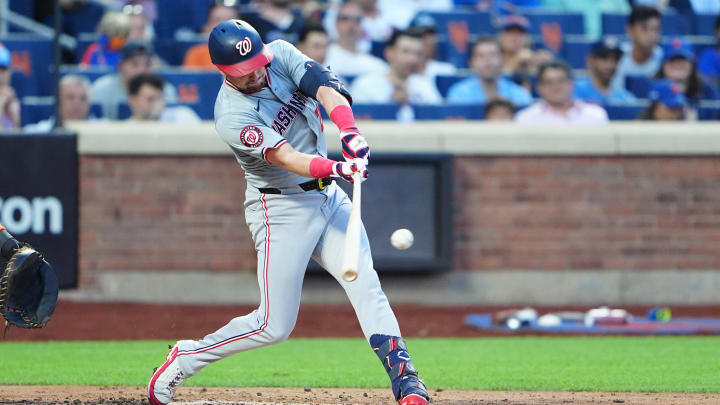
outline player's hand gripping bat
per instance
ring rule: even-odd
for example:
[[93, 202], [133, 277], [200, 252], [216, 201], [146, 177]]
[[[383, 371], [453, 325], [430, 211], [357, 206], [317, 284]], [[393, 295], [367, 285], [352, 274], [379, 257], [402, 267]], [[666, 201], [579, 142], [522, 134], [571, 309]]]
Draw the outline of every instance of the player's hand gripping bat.
[[363, 180], [360, 172], [353, 173], [353, 187], [352, 206], [345, 237], [341, 273], [342, 279], [347, 282], [352, 282], [356, 280], [358, 276], [358, 269], [361, 229], [361, 184]]

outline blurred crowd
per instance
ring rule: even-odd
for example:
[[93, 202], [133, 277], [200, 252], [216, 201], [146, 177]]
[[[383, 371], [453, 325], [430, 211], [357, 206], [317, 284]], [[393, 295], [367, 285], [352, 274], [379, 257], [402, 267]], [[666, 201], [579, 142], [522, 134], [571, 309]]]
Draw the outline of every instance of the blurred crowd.
[[[720, 16], [714, 19], [714, 36], [700, 54], [686, 36], [662, 38], [662, 26], [668, 13], [683, 16], [720, 14], [720, 0], [358, 0], [298, 1], [284, 0], [196, 0], [204, 5], [204, 21], [195, 30], [179, 25], [172, 35], [177, 41], [195, 40], [179, 58], [179, 70], [190, 72], [215, 72], [204, 40], [215, 25], [227, 19], [242, 18], [255, 27], [266, 42], [281, 39], [295, 44], [304, 54], [329, 67], [347, 83], [356, 104], [397, 104], [399, 121], [415, 120], [414, 105], [477, 106], [485, 120], [512, 121], [522, 124], [562, 123], [599, 124], [609, 120], [605, 106], [637, 103], [640, 98], [627, 87], [628, 78], [646, 78], [648, 88], [644, 108], [635, 118], [645, 120], [696, 120], [701, 102], [720, 102]], [[187, 123], [201, 120], [195, 110], [180, 101], [177, 88], [160, 73], [174, 66], [155, 51], [156, 29], [162, 20], [160, 0], [108, 0], [96, 23], [95, 39], [80, 52], [63, 54], [64, 64], [77, 66], [59, 80], [59, 120], [117, 119]], [[583, 69], [572, 68], [557, 51], [563, 39], [562, 26], [550, 24], [534, 30], [527, 16], [538, 10], [581, 14], [588, 46]], [[0, 117], [4, 131], [21, 128], [21, 95], [10, 85], [14, 58], [5, 46], [0, 45]], [[456, 12], [475, 12], [490, 15], [493, 35], [474, 35], [458, 26], [441, 26], [436, 16]], [[60, 0], [66, 19], [64, 30], [69, 36], [79, 36], [72, 15], [86, 13], [86, 0]], [[603, 34], [603, 13], [626, 14], [624, 35]], [[35, 0], [33, 17], [38, 23], [52, 24], [51, 1]], [[28, 133], [52, 130], [58, 120], [55, 115], [23, 126]], [[443, 47], [463, 47], [467, 48], [465, 64], [447, 60]], [[107, 73], [91, 80], [84, 73], [105, 68]], [[450, 77], [450, 84], [440, 89], [440, 80]], [[179, 9], [187, 3], [177, 0]]]

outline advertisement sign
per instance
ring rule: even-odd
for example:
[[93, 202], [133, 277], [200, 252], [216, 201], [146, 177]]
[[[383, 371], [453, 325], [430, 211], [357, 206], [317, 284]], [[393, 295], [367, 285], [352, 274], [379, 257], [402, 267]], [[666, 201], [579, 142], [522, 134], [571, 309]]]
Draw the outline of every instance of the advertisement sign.
[[43, 254], [53, 267], [57, 273], [61, 288], [69, 288], [77, 286], [78, 187], [78, 179], [76, 141], [76, 135], [0, 135], [0, 221], [18, 240], [28, 243]]

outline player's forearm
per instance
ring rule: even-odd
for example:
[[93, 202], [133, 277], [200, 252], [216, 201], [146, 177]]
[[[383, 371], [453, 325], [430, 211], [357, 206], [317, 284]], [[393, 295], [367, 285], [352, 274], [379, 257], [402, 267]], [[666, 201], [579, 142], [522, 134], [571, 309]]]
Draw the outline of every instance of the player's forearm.
[[346, 97], [331, 87], [323, 86], [319, 86], [317, 93], [317, 100], [325, 109], [329, 114], [332, 121], [337, 125], [341, 132], [357, 131], [357, 127], [354, 120], [354, 116], [350, 107], [350, 105]]
[[285, 144], [278, 148], [269, 150], [267, 154], [267, 162], [304, 177], [323, 178], [334, 176], [349, 176], [354, 172], [363, 172], [363, 178], [367, 178], [367, 171], [364, 166], [360, 166], [354, 163], [343, 162], [339, 162], [325, 158], [321, 156], [307, 154], [294, 150], [289, 144]]
[[291, 172], [304, 177], [312, 177], [310, 173], [310, 163], [315, 156], [292, 150], [290, 153], [275, 153], [277, 154], [269, 153], [268, 156], [268, 160], [271, 163]]
[[339, 106], [345, 106], [350, 107], [349, 103], [345, 96], [344, 96], [334, 89], [330, 87], [326, 86], [319, 86], [317, 93], [316, 98], [321, 105], [323, 106], [328, 113], [332, 111]]
[[267, 154], [267, 160], [272, 164], [304, 177], [313, 177], [310, 170], [312, 160], [318, 156], [314, 155], [310, 155], [295, 150], [288, 144], [286, 144], [277, 149], [271, 149]]

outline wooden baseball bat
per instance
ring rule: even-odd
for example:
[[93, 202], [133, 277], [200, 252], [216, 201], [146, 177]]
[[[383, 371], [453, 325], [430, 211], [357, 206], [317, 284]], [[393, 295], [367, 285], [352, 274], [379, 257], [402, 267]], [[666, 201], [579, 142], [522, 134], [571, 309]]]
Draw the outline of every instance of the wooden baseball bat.
[[352, 282], [356, 280], [358, 276], [358, 270], [361, 228], [361, 173], [354, 173], [353, 176], [354, 181], [353, 186], [352, 207], [346, 231], [343, 253], [343, 258], [341, 270], [341, 276], [344, 281], [348, 282]]

